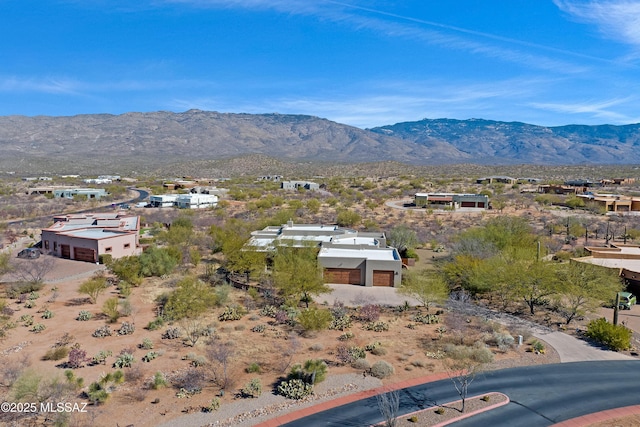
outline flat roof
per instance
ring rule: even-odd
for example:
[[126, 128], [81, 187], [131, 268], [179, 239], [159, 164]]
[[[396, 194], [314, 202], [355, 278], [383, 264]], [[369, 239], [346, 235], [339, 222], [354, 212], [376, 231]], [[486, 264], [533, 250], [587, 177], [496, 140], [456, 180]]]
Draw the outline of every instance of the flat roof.
[[131, 233], [115, 232], [111, 231], [102, 229], [82, 229], [84, 230], [71, 231], [60, 234], [62, 234], [78, 238], [84, 238], [97, 240], [98, 239], [102, 239], [116, 237]]
[[335, 248], [322, 248], [317, 258], [350, 258], [385, 261], [401, 261], [395, 255], [396, 251], [392, 248], [368, 249], [357, 249]]

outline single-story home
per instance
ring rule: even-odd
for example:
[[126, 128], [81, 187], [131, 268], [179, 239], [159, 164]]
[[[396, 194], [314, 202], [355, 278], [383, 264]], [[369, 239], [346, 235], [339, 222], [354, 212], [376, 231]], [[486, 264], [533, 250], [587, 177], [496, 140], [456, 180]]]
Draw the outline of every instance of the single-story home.
[[295, 224], [291, 221], [281, 226], [269, 226], [262, 230], [253, 232], [246, 246], [259, 251], [271, 251], [280, 245], [288, 245], [294, 247], [306, 247], [311, 246], [319, 248], [318, 263], [323, 269], [323, 276], [326, 283], [362, 285], [363, 286], [387, 286], [396, 287], [400, 285], [402, 274], [402, 261], [396, 248], [387, 247], [385, 233], [373, 232], [360, 232], [334, 225], [314, 224]]
[[63, 188], [61, 189], [55, 189], [53, 192], [54, 198], [65, 198], [72, 199], [76, 196], [86, 197], [88, 199], [99, 199], [108, 195], [105, 189], [79, 188]]
[[614, 244], [609, 247], [587, 247], [583, 248], [591, 255], [572, 259], [573, 262], [588, 263], [617, 271], [627, 286], [627, 290], [637, 295], [640, 295], [640, 246], [634, 245]]
[[116, 213], [88, 213], [86, 214], [72, 214], [55, 216], [53, 225], [41, 231], [42, 248], [43, 252], [63, 258], [91, 262], [98, 262], [101, 255], [111, 255], [113, 259], [140, 254], [139, 239], [139, 216]]
[[451, 208], [452, 209], [464, 208], [485, 209], [489, 208], [489, 200], [487, 195], [477, 194], [440, 193], [416, 193], [414, 197], [414, 204], [418, 207]]
[[190, 193], [188, 194], [182, 194], [177, 197], [175, 204], [178, 208], [193, 209], [199, 209], [213, 207], [217, 206], [218, 200], [218, 196], [210, 194], [204, 194]]
[[303, 188], [307, 190], [316, 191], [320, 189], [320, 185], [314, 182], [308, 181], [281, 181], [281, 188], [285, 190], [296, 190], [299, 188]]
[[173, 207], [178, 197], [178, 194], [165, 194], [161, 195], [151, 195], [149, 200], [149, 204], [153, 207]]

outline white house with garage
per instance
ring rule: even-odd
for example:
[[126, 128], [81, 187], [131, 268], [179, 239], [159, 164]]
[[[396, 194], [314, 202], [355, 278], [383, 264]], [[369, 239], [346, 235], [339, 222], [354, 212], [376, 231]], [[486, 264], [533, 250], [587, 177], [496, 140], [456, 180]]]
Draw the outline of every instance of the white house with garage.
[[149, 204], [153, 207], [173, 207], [178, 197], [178, 194], [164, 194], [160, 195], [151, 195], [149, 199]]
[[333, 225], [313, 224], [295, 224], [291, 221], [281, 226], [271, 226], [261, 230], [253, 232], [247, 246], [259, 251], [270, 251], [281, 244], [296, 247], [315, 246], [319, 248], [318, 263], [323, 269], [323, 276], [326, 283], [347, 284], [366, 286], [385, 286], [396, 287], [400, 285], [402, 276], [402, 261], [396, 248], [386, 246], [386, 235], [381, 232], [362, 232]]
[[198, 194], [190, 193], [188, 194], [179, 194], [174, 204], [179, 208], [188, 209], [198, 209], [214, 207], [218, 204], [218, 196], [211, 194]]

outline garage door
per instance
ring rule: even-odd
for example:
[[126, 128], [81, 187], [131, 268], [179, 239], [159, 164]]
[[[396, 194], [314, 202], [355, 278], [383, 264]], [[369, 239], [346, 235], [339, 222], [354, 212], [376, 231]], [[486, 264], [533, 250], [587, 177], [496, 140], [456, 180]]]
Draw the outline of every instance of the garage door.
[[95, 262], [96, 261], [95, 256], [95, 252], [93, 249], [81, 248], [74, 248], [74, 259], [77, 260], [82, 261]]
[[70, 259], [70, 246], [68, 245], [61, 245], [61, 257], [63, 258]]
[[360, 269], [347, 269], [331, 268], [327, 268], [324, 272], [324, 279], [325, 283], [348, 284], [361, 285], [361, 273]]
[[393, 287], [394, 283], [394, 275], [395, 275], [394, 271], [389, 271], [373, 270], [373, 286], [384, 286]]

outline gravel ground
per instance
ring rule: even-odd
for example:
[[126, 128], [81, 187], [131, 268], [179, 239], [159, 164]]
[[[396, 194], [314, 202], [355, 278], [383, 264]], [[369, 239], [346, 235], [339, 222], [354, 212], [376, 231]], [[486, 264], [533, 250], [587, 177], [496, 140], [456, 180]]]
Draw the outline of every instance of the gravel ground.
[[328, 376], [326, 380], [315, 387], [315, 394], [308, 399], [300, 401], [293, 401], [269, 392], [265, 392], [257, 399], [239, 399], [235, 403], [221, 405], [217, 411], [212, 413], [205, 413], [199, 412], [185, 415], [160, 425], [159, 427], [188, 427], [205, 426], [228, 427], [250, 427], [278, 416], [343, 396], [383, 386], [379, 379], [370, 376], [364, 377], [360, 374], [345, 374], [343, 375]]

